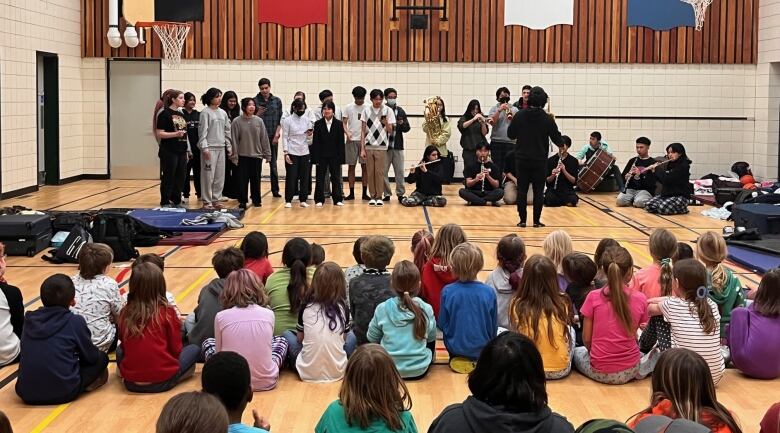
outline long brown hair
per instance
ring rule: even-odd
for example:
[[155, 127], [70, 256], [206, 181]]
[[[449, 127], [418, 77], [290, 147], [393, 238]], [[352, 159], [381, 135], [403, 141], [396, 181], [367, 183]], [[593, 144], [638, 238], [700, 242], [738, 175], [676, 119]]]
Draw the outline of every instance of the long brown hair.
[[650, 255], [661, 265], [661, 272], [659, 277], [659, 281], [662, 296], [670, 296], [672, 292], [673, 275], [672, 270], [672, 260], [676, 259], [677, 251], [677, 238], [668, 230], [661, 228], [653, 230], [649, 238], [649, 245]]
[[776, 317], [780, 316], [780, 268], [776, 268], [767, 272], [763, 277], [759, 285], [754, 301], [753, 307], [756, 312], [764, 316], [771, 317]]
[[282, 254], [282, 261], [285, 267], [289, 268], [290, 278], [287, 288], [290, 311], [297, 314], [304, 305], [306, 296], [309, 290], [308, 271], [307, 267], [311, 264], [311, 248], [309, 243], [302, 238], [291, 238], [285, 245]]
[[[707, 362], [698, 354], [688, 349], [674, 348], [665, 351], [659, 359], [652, 376], [652, 396], [651, 405], [639, 414], [651, 414], [653, 408], [665, 399], [671, 402], [676, 417], [703, 424], [702, 415], [708, 415], [717, 419], [719, 424], [725, 425], [733, 433], [743, 433], [737, 422], [728, 410], [717, 401], [715, 386]], [[716, 425], [705, 425], [714, 431], [720, 426]]]
[[434, 235], [424, 229], [421, 229], [414, 233], [411, 242], [411, 248], [413, 255], [413, 261], [420, 273], [422, 273], [422, 269], [427, 259], [427, 256], [434, 242]]
[[604, 291], [619, 322], [628, 335], [632, 335], [636, 329], [636, 325], [632, 317], [628, 297], [624, 290], [625, 283], [631, 277], [633, 269], [633, 261], [631, 256], [624, 247], [610, 247], [603, 253], [601, 267], [608, 280], [608, 286]]
[[264, 307], [268, 305], [269, 300], [262, 282], [255, 272], [248, 269], [242, 269], [234, 271], [227, 277], [223, 291], [219, 294], [219, 301], [223, 308], [227, 309], [234, 307], [244, 308], [254, 304]]
[[502, 268], [511, 275], [523, 267], [524, 262], [526, 259], [526, 248], [522, 238], [521, 238], [515, 234], [510, 234], [501, 238], [498, 243], [496, 251], [497, 261]]
[[306, 304], [317, 304], [322, 312], [329, 321], [329, 330], [345, 329], [349, 316], [346, 298], [346, 281], [345, 276], [340, 266], [333, 262], [325, 262], [317, 267], [312, 282], [309, 296], [307, 300]]
[[[719, 323], [715, 318], [708, 302], [707, 289], [706, 287], [707, 277], [706, 269], [703, 264], [693, 259], [687, 259], [676, 262], [674, 269], [674, 277], [678, 282], [678, 289], [683, 298], [695, 307], [695, 312], [702, 326], [703, 330], [706, 334], [711, 334], [717, 331]], [[693, 307], [691, 313], [694, 313]]]
[[597, 274], [595, 278], [598, 280], [607, 278], [605, 277], [607, 276], [603, 273], [601, 263], [603, 254], [607, 251], [606, 250], [612, 247], [618, 247], [621, 245], [615, 239], [609, 238], [604, 238], [598, 243], [594, 253], [594, 261], [597, 266]]
[[365, 430], [374, 420], [379, 419], [384, 421], [389, 430], [399, 430], [403, 427], [400, 412], [411, 410], [412, 404], [411, 396], [392, 359], [382, 346], [375, 344], [366, 344], [358, 347], [349, 359], [339, 395], [339, 399], [343, 408], [349, 425], [358, 425]]
[[146, 326], [151, 323], [159, 323], [160, 317], [160, 310], [169, 306], [166, 297], [166, 283], [161, 269], [152, 263], [142, 263], [133, 267], [129, 282], [128, 302], [121, 312], [120, 320], [130, 337], [141, 336]]
[[426, 340], [428, 323], [424, 312], [420, 306], [412, 299], [418, 295], [420, 290], [420, 273], [415, 264], [407, 260], [403, 260], [394, 266], [391, 277], [391, 285], [399, 298], [399, 309], [410, 311], [414, 316], [413, 327], [414, 333], [414, 337], [419, 340]]
[[435, 258], [440, 259], [440, 264], [443, 266], [449, 266], [449, 256], [453, 249], [458, 245], [467, 241], [467, 238], [464, 231], [459, 225], [450, 223], [444, 225], [438, 230], [432, 246], [428, 254], [428, 259]]
[[179, 394], [174, 396], [164, 405], [156, 424], [156, 433], [204, 433], [223, 432], [227, 430], [229, 422], [228, 416], [225, 408], [218, 398], [208, 393], [193, 391]]
[[[539, 323], [543, 314], [547, 322], [547, 334], [550, 344], [557, 349], [555, 334], [562, 334], [567, 342], [570, 337], [567, 326], [570, 322], [568, 303], [568, 297], [560, 293], [558, 285], [556, 267], [552, 260], [545, 256], [536, 254], [530, 257], [525, 264], [519, 289], [515, 293], [510, 303], [509, 310], [512, 327], [520, 333], [528, 336], [536, 342], [539, 330]], [[557, 330], [553, 329], [553, 320], [560, 322], [563, 326]]]
[[721, 263], [727, 258], [727, 246], [724, 238], [719, 234], [713, 231], [707, 231], [700, 236], [696, 244], [696, 257], [710, 270], [711, 276], [711, 283], [710, 288], [715, 292], [720, 293], [726, 285], [728, 279], [728, 275], [725, 268]]

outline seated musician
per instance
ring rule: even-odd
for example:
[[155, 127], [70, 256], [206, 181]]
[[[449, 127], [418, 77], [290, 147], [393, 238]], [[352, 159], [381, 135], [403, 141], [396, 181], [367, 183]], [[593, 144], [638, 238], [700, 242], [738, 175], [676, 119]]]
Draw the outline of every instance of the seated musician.
[[465, 188], [459, 189], [459, 196], [467, 202], [467, 205], [485, 205], [489, 202], [496, 207], [500, 206], [499, 202], [503, 196], [503, 190], [500, 185], [501, 179], [501, 169], [489, 159], [489, 145], [486, 143], [478, 143], [476, 150], [477, 161], [466, 167], [464, 171], [465, 181]]
[[516, 176], [515, 165], [515, 151], [510, 151], [505, 157], [503, 172], [503, 189], [504, 193], [503, 200], [504, 204], [511, 205], [515, 205], [517, 202], [517, 185], [518, 181]]
[[416, 184], [418, 188], [409, 196], [403, 198], [401, 202], [403, 206], [412, 207], [421, 205], [435, 207], [442, 207], [446, 205], [446, 199], [442, 194], [442, 176], [441, 172], [442, 168], [438, 150], [436, 146], [430, 145], [425, 148], [423, 158], [419, 165], [410, 169], [410, 172], [405, 181], [410, 184]]
[[622, 177], [626, 181], [624, 192], [619, 193], [616, 204], [620, 207], [632, 206], [638, 208], [644, 208], [647, 201], [652, 198], [656, 190], [656, 178], [653, 172], [645, 169], [655, 163], [655, 159], [649, 156], [649, 149], [652, 142], [646, 137], [638, 137], [635, 144], [637, 156], [628, 161], [622, 173]]
[[[595, 131], [590, 134], [589, 142], [576, 154], [580, 166], [585, 166], [593, 155], [600, 149], [601, 149], [611, 155], [613, 154], [607, 142], [602, 140], [601, 132]], [[617, 191], [622, 191], [624, 183], [619, 168], [613, 164], [602, 179], [614, 177], [617, 185]], [[603, 188], [597, 190], [604, 192]]]
[[646, 169], [653, 172], [660, 182], [662, 186], [661, 194], [650, 199], [645, 206], [645, 210], [649, 212], [663, 215], [688, 214], [688, 202], [693, 193], [693, 185], [689, 182], [691, 161], [687, 156], [684, 146], [680, 143], [672, 143], [666, 147], [667, 157], [666, 161], [654, 164]]
[[544, 205], [550, 207], [568, 206], [572, 207], [577, 205], [579, 199], [574, 189], [577, 180], [578, 160], [567, 152], [572, 144], [570, 137], [564, 135], [562, 144], [558, 146], [559, 152], [547, 159], [547, 170], [545, 199]]

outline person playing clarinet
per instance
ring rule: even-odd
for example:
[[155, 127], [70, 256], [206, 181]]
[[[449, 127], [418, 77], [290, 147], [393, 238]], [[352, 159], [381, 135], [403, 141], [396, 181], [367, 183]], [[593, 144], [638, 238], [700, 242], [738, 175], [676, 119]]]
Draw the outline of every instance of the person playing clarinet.
[[416, 184], [417, 188], [411, 195], [402, 199], [402, 205], [407, 207], [422, 206], [441, 207], [445, 206], [447, 202], [446, 198], [442, 195], [442, 169], [440, 156], [437, 147], [431, 144], [425, 148], [423, 157], [420, 163], [411, 168], [409, 174], [404, 181], [410, 184]]
[[545, 195], [544, 205], [550, 207], [557, 207], [564, 206], [573, 207], [577, 205], [579, 199], [574, 189], [576, 183], [579, 164], [578, 160], [568, 152], [572, 142], [568, 136], [562, 135], [563, 143], [558, 146], [558, 153], [547, 159], [547, 174], [546, 183], [547, 187]]
[[494, 163], [489, 159], [490, 149], [488, 144], [483, 142], [476, 145], [476, 151], [477, 161], [467, 166], [464, 172], [465, 182], [465, 188], [459, 189], [459, 196], [467, 202], [467, 205], [474, 205], [483, 206], [489, 203], [496, 207], [500, 206], [499, 202], [503, 196], [503, 189], [501, 188], [502, 170]]

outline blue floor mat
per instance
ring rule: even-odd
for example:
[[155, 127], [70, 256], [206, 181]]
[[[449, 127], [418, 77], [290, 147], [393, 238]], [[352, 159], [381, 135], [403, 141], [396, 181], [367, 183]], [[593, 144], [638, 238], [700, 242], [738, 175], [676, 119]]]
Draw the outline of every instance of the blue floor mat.
[[182, 219], [193, 219], [205, 212], [198, 211], [176, 212], [141, 209], [130, 211], [129, 214], [145, 223], [164, 231], [179, 232], [218, 232], [224, 230], [226, 225], [225, 223], [218, 223], [203, 225], [198, 225], [190, 226], [181, 224]]
[[769, 270], [780, 266], [780, 255], [768, 252], [731, 244], [728, 244], [728, 258], [748, 269], [763, 275]]

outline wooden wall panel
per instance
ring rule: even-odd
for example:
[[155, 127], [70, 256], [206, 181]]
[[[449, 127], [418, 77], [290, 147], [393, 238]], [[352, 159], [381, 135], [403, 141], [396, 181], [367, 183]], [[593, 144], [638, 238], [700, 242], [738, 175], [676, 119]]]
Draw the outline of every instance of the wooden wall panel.
[[[534, 30], [517, 26], [503, 27], [504, 0], [447, 0], [448, 31], [441, 31], [442, 11], [430, 11], [428, 30], [410, 30], [409, 11], [399, 11], [398, 31], [390, 30], [392, 0], [329, 0], [328, 24], [289, 29], [273, 24], [256, 24], [256, 0], [204, 0], [204, 22], [194, 23], [181, 56], [190, 59], [206, 59], [331, 61], [537, 63], [692, 63], [751, 64], [757, 61], [758, 0], [715, 0], [709, 8], [704, 28], [701, 32], [686, 28], [657, 31], [640, 27], [626, 27], [627, 0], [575, 0], [574, 26], [558, 25], [545, 30]], [[158, 39], [151, 29], [146, 33], [147, 44], [131, 49], [124, 45], [117, 49], [110, 49], [105, 36], [108, 20], [107, 0], [82, 0], [82, 56], [87, 57], [161, 57], [162, 50]], [[440, 6], [443, 0], [397, 0], [399, 5]], [[125, 23], [120, 19], [120, 32], [124, 32]]]

